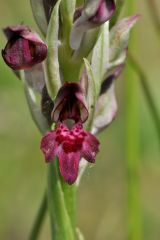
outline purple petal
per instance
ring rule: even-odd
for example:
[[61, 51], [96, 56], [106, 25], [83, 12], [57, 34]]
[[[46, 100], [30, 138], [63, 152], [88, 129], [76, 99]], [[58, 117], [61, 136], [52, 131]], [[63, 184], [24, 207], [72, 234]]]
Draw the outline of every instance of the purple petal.
[[89, 162], [94, 163], [95, 161], [95, 157], [99, 150], [99, 142], [96, 138], [95, 136], [88, 132], [84, 132], [86, 133], [85, 141], [84, 139], [82, 150], [82, 156]]
[[43, 152], [44, 153], [46, 162], [48, 162], [54, 158], [57, 152], [58, 147], [56, 142], [55, 139], [56, 136], [55, 131], [51, 131], [49, 132], [43, 137], [41, 141], [41, 145], [40, 147]]
[[59, 165], [61, 174], [64, 178], [64, 179], [68, 184], [72, 184], [76, 181], [78, 174], [79, 165], [80, 157], [80, 153], [78, 152], [64, 153], [66, 152], [61, 151], [59, 155]]

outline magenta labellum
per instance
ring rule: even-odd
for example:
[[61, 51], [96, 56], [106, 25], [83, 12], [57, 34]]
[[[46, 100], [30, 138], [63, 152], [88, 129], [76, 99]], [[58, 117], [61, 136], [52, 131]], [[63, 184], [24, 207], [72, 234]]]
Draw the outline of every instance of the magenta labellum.
[[[86, 121], [88, 116], [88, 111], [85, 102], [85, 98], [82, 90], [79, 84], [75, 83], [65, 83], [60, 89], [57, 95], [55, 102], [54, 108], [52, 112], [52, 120], [57, 123], [56, 129], [49, 132], [42, 138], [41, 145], [41, 149], [45, 156], [46, 162], [50, 162], [52, 160], [57, 156], [59, 159], [60, 172], [64, 179], [67, 183], [71, 184], [75, 182], [78, 176], [79, 164], [81, 157], [85, 158], [88, 162], [95, 163], [95, 157], [99, 149], [99, 141], [90, 133], [84, 130], [82, 123]], [[72, 127], [68, 122], [69, 119], [73, 120]]]
[[55, 130], [48, 132], [42, 139], [41, 144], [41, 148], [45, 156], [46, 162], [49, 162], [57, 156], [59, 159], [60, 172], [66, 182], [70, 184], [74, 183], [76, 181], [78, 174], [79, 164], [81, 157], [84, 157], [88, 162], [95, 163], [95, 157], [98, 151], [99, 141], [90, 133], [83, 130], [83, 125], [80, 123], [75, 124], [71, 130], [64, 124], [60, 123]]

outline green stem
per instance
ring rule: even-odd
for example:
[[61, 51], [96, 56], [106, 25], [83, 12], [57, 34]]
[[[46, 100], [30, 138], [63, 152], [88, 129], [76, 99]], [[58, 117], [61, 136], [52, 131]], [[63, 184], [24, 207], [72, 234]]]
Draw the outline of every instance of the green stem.
[[138, 172], [139, 168], [139, 151], [138, 144], [139, 146], [138, 137], [139, 139], [138, 132], [138, 111], [137, 107], [138, 103], [137, 94], [137, 86], [135, 80], [135, 74], [132, 68], [131, 64], [128, 64], [126, 72], [126, 112], [126, 141], [125, 145], [126, 149], [126, 157], [127, 173], [128, 195], [128, 239], [131, 240], [140, 240], [141, 238], [141, 231], [140, 214], [140, 210], [139, 187], [139, 176]]
[[48, 197], [48, 205], [51, 223], [51, 230], [52, 240], [74, 240], [75, 238], [75, 230], [73, 230], [71, 221], [71, 217], [67, 208], [65, 200], [66, 200], [66, 196], [63, 191], [62, 187], [61, 178], [59, 174], [58, 163], [56, 159], [53, 162], [49, 163], [48, 180], [48, 189], [47, 193]]
[[39, 210], [34, 223], [29, 237], [29, 240], [34, 240], [38, 239], [38, 238], [42, 224], [44, 220], [47, 208], [47, 204], [46, 191], [45, 193], [42, 200], [41, 204], [39, 208]]
[[[139, 177], [139, 142], [138, 127], [139, 129], [138, 120], [138, 99], [137, 94], [138, 88], [135, 73], [130, 62], [127, 64], [126, 75], [126, 100], [125, 98], [126, 104], [126, 141], [125, 145], [126, 149], [126, 161], [127, 173], [128, 195], [128, 240], [142, 240], [141, 231], [141, 221], [140, 210]], [[134, 0], [128, 2], [127, 8], [128, 14], [132, 14], [135, 8]], [[135, 46], [135, 42], [133, 38], [135, 36], [131, 36], [131, 41], [129, 46], [134, 52]]]
[[70, 49], [69, 44], [69, 38], [70, 32], [73, 22], [73, 18], [75, 10], [76, 2], [76, 0], [69, 1], [67, 0], [63, 0], [61, 3], [60, 9], [61, 13], [62, 25], [63, 35], [63, 39], [65, 40], [67, 48], [69, 48], [68, 50]]
[[49, 24], [47, 31], [46, 41], [48, 48], [48, 52], [47, 57], [45, 61], [45, 80], [48, 92], [52, 99], [54, 99], [57, 93], [57, 92], [61, 85], [60, 73], [59, 70], [58, 51], [59, 42], [58, 38], [59, 30], [59, 7], [61, 0], [58, 0], [52, 12]]
[[66, 184], [62, 178], [61, 177], [61, 181], [63, 192], [65, 197], [65, 201], [68, 213], [68, 214], [70, 217], [70, 219], [73, 231], [75, 232], [76, 228], [76, 200], [77, 186], [76, 184], [70, 185]]
[[[47, 208], [47, 203], [46, 192], [45, 192], [37, 214], [36, 218], [31, 231], [29, 238], [29, 240], [34, 240], [38, 239], [39, 234], [42, 224], [43, 223]], [[27, 93], [28, 93], [27, 83], [25, 77], [25, 73], [22, 69], [19, 73], [20, 74], [20, 78], [22, 81], [24, 85], [25, 92], [28, 105], [32, 118], [35, 123], [35, 124], [38, 128], [41, 133], [44, 134], [47, 130], [47, 128], [42, 128], [38, 121], [32, 108], [30, 102], [29, 97]]]
[[159, 115], [155, 104], [151, 93], [148, 84], [147, 77], [141, 68], [139, 64], [138, 64], [136, 59], [135, 59], [131, 54], [129, 59], [132, 65], [132, 66], [137, 73], [140, 79], [141, 84], [147, 101], [148, 103], [149, 108], [151, 112], [157, 133], [159, 138], [159, 143], [160, 141], [160, 117]]

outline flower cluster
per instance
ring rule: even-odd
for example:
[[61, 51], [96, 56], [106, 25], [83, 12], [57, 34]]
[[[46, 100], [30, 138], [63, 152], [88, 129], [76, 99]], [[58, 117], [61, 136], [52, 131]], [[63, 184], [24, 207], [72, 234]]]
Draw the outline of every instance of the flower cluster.
[[[117, 104], [115, 96], [114, 85], [115, 80], [120, 74], [123, 69], [128, 43], [129, 31], [137, 20], [139, 16], [134, 16], [124, 19], [114, 26], [109, 30], [108, 21], [116, 9], [115, 0], [102, 0], [86, 1], [84, 6], [74, 9], [72, 17], [73, 21], [67, 25], [62, 9], [60, 9], [61, 18], [59, 15], [59, 7], [60, 1], [43, 1], [32, 5], [37, 22], [43, 33], [52, 44], [45, 44], [37, 34], [24, 25], [11, 26], [3, 29], [8, 41], [2, 53], [2, 56], [7, 65], [17, 74], [17, 70], [24, 70], [25, 84], [26, 91], [33, 117], [37, 124], [44, 134], [40, 147], [44, 154], [46, 162], [49, 162], [58, 156], [60, 172], [65, 181], [70, 184], [74, 183], [78, 177], [79, 165], [82, 157], [91, 163], [94, 163], [96, 155], [99, 150], [99, 141], [91, 132], [97, 133], [110, 124], [115, 117], [117, 110]], [[41, 94], [41, 106], [35, 102], [33, 96], [35, 91]], [[38, 13], [36, 15], [36, 4], [40, 4], [42, 16]], [[106, 44], [101, 45], [102, 37], [105, 37]], [[66, 72], [70, 72], [73, 80], [66, 76]], [[42, 63], [46, 58], [45, 69]], [[63, 23], [67, 30], [63, 30]], [[87, 58], [84, 62], [83, 63], [83, 58]], [[53, 40], [49, 38], [53, 36]], [[60, 79], [58, 83], [55, 82]]]
[[[56, 156], [59, 158], [60, 167], [60, 171], [66, 182], [70, 184], [74, 182], [77, 178], [80, 159], [83, 157], [88, 161], [94, 163], [96, 154], [98, 151], [99, 141], [90, 133], [84, 130], [82, 123], [86, 121], [88, 117], [88, 111], [85, 102], [84, 96], [81, 88], [78, 83], [65, 83], [63, 87], [59, 91], [55, 100], [55, 105], [51, 115], [53, 121], [56, 122], [56, 126], [55, 130], [48, 132], [42, 139], [41, 144], [41, 148], [45, 155], [45, 158], [47, 162], [51, 160]], [[68, 120], [74, 120], [72, 122]]]

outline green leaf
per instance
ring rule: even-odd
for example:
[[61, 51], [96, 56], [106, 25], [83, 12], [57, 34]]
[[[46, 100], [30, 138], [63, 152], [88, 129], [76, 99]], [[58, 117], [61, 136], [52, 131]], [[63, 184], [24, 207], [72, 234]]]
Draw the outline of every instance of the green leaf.
[[[32, 85], [31, 84], [28, 80], [30, 80], [26, 76], [25, 71], [21, 70], [20, 72], [19, 70], [20, 78], [24, 85], [24, 89], [28, 105], [32, 118], [38, 128], [42, 134], [43, 134], [49, 130], [50, 130], [50, 127], [46, 119], [42, 113], [41, 110], [41, 106], [39, 102], [37, 100], [36, 92]], [[39, 93], [38, 94], [39, 96]]]
[[43, 65], [41, 62], [40, 64], [38, 64], [34, 66], [30, 69], [24, 71], [25, 77], [25, 79], [30, 87], [32, 88], [34, 92], [41, 94], [42, 92], [42, 90], [45, 84], [45, 79]]
[[45, 35], [47, 30], [47, 21], [44, 8], [43, 4], [43, 0], [30, 0], [31, 5], [33, 14], [36, 22], [43, 34]]
[[103, 78], [105, 73], [106, 73], [108, 67], [109, 59], [109, 24], [107, 21], [103, 26], [101, 32], [101, 33], [97, 42], [93, 50], [92, 58], [91, 63], [94, 75], [96, 79], [96, 81], [98, 81], [102, 82], [104, 78]]
[[115, 81], [119, 76], [123, 70], [124, 66], [123, 64], [108, 71], [107, 72], [108, 75], [105, 76], [105, 80], [103, 82], [101, 86], [101, 89], [99, 97], [97, 101], [95, 114], [94, 119], [94, 128], [96, 132], [96, 133], [101, 131], [101, 130], [109, 125], [114, 119], [116, 115], [118, 107], [117, 108], [117, 103], [115, 93]]
[[87, 59], [84, 59], [85, 66], [88, 78], [88, 85], [87, 100], [89, 107], [88, 105], [89, 113], [89, 117], [86, 123], [86, 128], [89, 130], [91, 130], [93, 122], [95, 110], [96, 102], [99, 94], [100, 88], [100, 81], [96, 81], [96, 79], [95, 77], [91, 66]]
[[47, 31], [48, 24], [51, 16], [52, 10], [55, 5], [57, 1], [58, 0], [30, 0], [31, 5], [33, 14], [36, 22], [42, 32], [44, 36], [46, 35]]
[[112, 122], [116, 115], [117, 111], [117, 103], [115, 95], [115, 88], [113, 82], [109, 89], [105, 93], [100, 95], [97, 102], [95, 116], [94, 122], [94, 126], [97, 130], [98, 132], [107, 126]]
[[[70, 25], [71, 26], [73, 22], [73, 17], [75, 10], [76, 4], [76, 0], [72, 0], [68, 1], [69, 0], [63, 0], [61, 4], [61, 7], [60, 8], [63, 19], [64, 22], [66, 20]], [[64, 23], [65, 25], [65, 22]]]
[[45, 63], [45, 67], [46, 83], [47, 89], [49, 94], [52, 99], [54, 99], [57, 93], [57, 92], [61, 85], [60, 75], [59, 70], [58, 51], [59, 42], [58, 38], [59, 24], [59, 10], [60, 0], [56, 3], [56, 4], [52, 12], [52, 13], [48, 28], [47, 35], [46, 39], [48, 48], [48, 54]]
[[110, 49], [109, 60], [111, 64], [115, 62], [118, 64], [123, 64], [126, 57], [126, 49], [127, 51], [129, 37], [130, 31], [139, 18], [139, 15], [134, 15], [124, 19], [119, 22], [111, 29], [110, 34]]
[[[74, 52], [73, 58], [74, 60], [78, 60], [88, 57], [88, 56], [92, 50], [96, 43], [98, 39], [100, 33], [100, 29], [102, 28], [98, 28], [94, 29], [90, 29], [92, 30], [86, 32], [84, 35], [79, 48]], [[74, 37], [73, 39], [70, 41], [74, 41]], [[75, 41], [77, 41], [76, 39]]]
[[61, 18], [62, 24], [61, 26], [63, 34], [64, 47], [66, 48], [65, 51], [68, 51], [66, 52], [70, 53], [69, 41], [71, 28], [73, 23], [73, 18], [75, 10], [76, 4], [76, 0], [72, 0], [68, 1], [69, 0], [63, 0], [61, 3], [60, 9], [61, 13]]
[[48, 123], [46, 119], [42, 113], [41, 114], [41, 109], [40, 104], [36, 102], [36, 97], [32, 88], [28, 85], [27, 81], [23, 81], [24, 83], [24, 88], [27, 101], [32, 117], [35, 123], [39, 129], [42, 134], [50, 130], [49, 124]]

